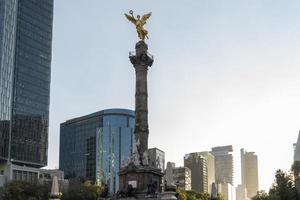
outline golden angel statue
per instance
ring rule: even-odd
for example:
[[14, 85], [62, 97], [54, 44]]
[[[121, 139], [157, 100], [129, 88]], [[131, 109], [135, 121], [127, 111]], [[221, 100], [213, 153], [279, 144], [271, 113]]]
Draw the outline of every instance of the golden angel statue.
[[146, 22], [150, 17], [152, 13], [151, 12], [140, 17], [140, 15], [137, 15], [137, 18], [134, 17], [133, 12], [131, 9], [129, 12], [130, 15], [129, 15], [125, 13], [126, 18], [133, 23], [136, 27], [138, 35], [139, 38], [143, 41], [144, 41], [146, 37], [148, 40], [148, 31], [143, 28], [145, 27], [143, 27], [146, 23]]

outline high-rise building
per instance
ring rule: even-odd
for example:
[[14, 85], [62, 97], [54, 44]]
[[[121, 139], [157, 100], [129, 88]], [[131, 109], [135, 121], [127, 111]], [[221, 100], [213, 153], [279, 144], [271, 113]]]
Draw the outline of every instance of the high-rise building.
[[243, 149], [241, 149], [241, 169], [242, 181], [242, 185], [246, 187], [247, 193], [248, 198], [250, 199], [256, 195], [259, 189], [258, 176], [258, 159], [254, 152], [248, 152]]
[[215, 182], [215, 161], [214, 157], [210, 152], [206, 151], [204, 152], [200, 152], [199, 154], [205, 157], [207, 165], [207, 176], [208, 192], [211, 192], [213, 182], [214, 184]]
[[52, 37], [53, 9], [53, 0], [0, 0], [0, 164], [9, 161], [15, 164], [32, 167], [42, 167], [47, 165], [48, 132], [49, 116], [50, 77], [51, 71]]
[[57, 176], [59, 181], [60, 188], [63, 189], [67, 189], [67, 188], [69, 184], [68, 180], [64, 180], [64, 172], [56, 169], [52, 170], [48, 169], [35, 168], [26, 166], [22, 166], [10, 163], [5, 165], [0, 165], [0, 171], [6, 172], [2, 176], [0, 172], [0, 187], [3, 187], [7, 182], [14, 181], [23, 181], [35, 184], [51, 185], [52, 184], [53, 176]]
[[175, 185], [184, 190], [188, 191], [192, 189], [191, 186], [191, 170], [189, 168], [185, 167], [174, 167], [173, 170], [173, 178]]
[[190, 169], [191, 171], [191, 189], [197, 192], [208, 192], [207, 175], [207, 162], [205, 157], [199, 153], [195, 152], [197, 153], [190, 153], [185, 155], [184, 160], [184, 166]]
[[165, 152], [157, 148], [152, 148], [148, 149], [148, 155], [149, 161], [149, 165], [156, 168], [161, 169], [162, 172], [164, 172], [165, 168]]
[[127, 163], [132, 153], [132, 148], [134, 140], [134, 135], [135, 115], [134, 111], [125, 109], [108, 109], [77, 118], [69, 120], [61, 124], [60, 129], [60, 153], [59, 160], [60, 170], [64, 171], [67, 178], [76, 178], [84, 180], [90, 180], [98, 184], [107, 184], [111, 193], [115, 193], [119, 188], [119, 178], [118, 173], [121, 167]]
[[300, 132], [299, 130], [298, 140], [297, 138], [297, 143], [294, 143], [294, 161], [300, 161]]
[[227, 183], [219, 183], [218, 185], [217, 183], [217, 187], [218, 193], [219, 193], [228, 200], [236, 200], [235, 195], [235, 191], [234, 186], [231, 185], [233, 184]]
[[224, 183], [229, 183], [232, 185], [234, 184], [233, 177], [233, 147], [231, 145], [227, 146], [214, 147], [211, 152], [214, 156], [215, 160], [215, 176], [216, 182], [217, 184]]
[[245, 186], [245, 185], [240, 184], [240, 186], [239, 184], [236, 188], [236, 200], [249, 200], [249, 199], [247, 195], [247, 190]]

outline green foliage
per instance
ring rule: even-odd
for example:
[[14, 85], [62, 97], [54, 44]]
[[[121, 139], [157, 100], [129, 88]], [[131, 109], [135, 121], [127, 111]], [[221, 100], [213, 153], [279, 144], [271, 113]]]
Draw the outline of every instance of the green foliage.
[[0, 200], [41, 200], [48, 199], [49, 197], [49, 193], [50, 189], [46, 186], [37, 185], [26, 182], [18, 181], [13, 181], [1, 188], [0, 193]]
[[292, 175], [284, 172], [282, 170], [278, 170], [275, 175], [275, 182], [270, 190], [268, 194], [264, 192], [259, 192], [256, 196], [251, 199], [253, 200], [299, 200], [297, 189], [296, 189], [294, 180]]
[[218, 200], [227, 200], [223, 195], [219, 194], [218, 195]]
[[[210, 200], [210, 194], [208, 193], [201, 193], [193, 191], [186, 191], [182, 189], [178, 189], [177, 192], [179, 195], [179, 199], [182, 200]], [[223, 196], [219, 194], [218, 195], [218, 200], [225, 200], [227, 199]]]
[[280, 170], [279, 169], [276, 173], [275, 177], [276, 179], [275, 183], [269, 192], [269, 195], [271, 199], [271, 200], [275, 199], [274, 200], [279, 198], [281, 200], [298, 200], [298, 194], [294, 184], [293, 178], [291, 174], [288, 174]]
[[187, 200], [187, 195], [185, 190], [180, 188], [179, 189], [178, 187], [177, 192], [179, 195], [179, 199], [182, 200]]
[[86, 182], [78, 187], [78, 186], [72, 188], [71, 186], [68, 192], [63, 194], [62, 199], [63, 200], [96, 200], [99, 198], [102, 191], [102, 189], [100, 186], [94, 185], [89, 181], [86, 181]]
[[207, 193], [200, 193], [193, 191], [186, 191], [186, 196], [187, 200], [208, 200], [210, 199], [210, 195]]
[[259, 191], [256, 195], [256, 196], [251, 199], [254, 200], [270, 200], [270, 198], [268, 194], [269, 193], [267, 193], [264, 191]]

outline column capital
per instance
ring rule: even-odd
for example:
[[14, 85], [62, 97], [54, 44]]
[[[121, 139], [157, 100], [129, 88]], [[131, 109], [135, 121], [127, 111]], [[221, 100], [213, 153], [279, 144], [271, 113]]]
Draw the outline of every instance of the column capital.
[[130, 52], [129, 55], [130, 60], [132, 64], [133, 64], [136, 69], [141, 68], [147, 67], [151, 67], [153, 63], [154, 59], [153, 60], [153, 55], [149, 54], [148, 51], [148, 45], [143, 41], [138, 41], [140, 42], [136, 43], [135, 50], [134, 52]]

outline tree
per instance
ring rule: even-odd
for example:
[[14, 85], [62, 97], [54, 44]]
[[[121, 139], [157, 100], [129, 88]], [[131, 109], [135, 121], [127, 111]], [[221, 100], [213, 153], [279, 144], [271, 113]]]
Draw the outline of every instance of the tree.
[[251, 199], [253, 200], [299, 200], [298, 195], [298, 193], [296, 189], [294, 180], [292, 174], [283, 172], [282, 170], [277, 170], [275, 176], [275, 181], [270, 189], [268, 194], [264, 192], [259, 192], [256, 196]]
[[50, 188], [46, 186], [39, 185], [33, 184], [27, 182], [19, 181], [12, 181], [3, 187], [0, 191], [0, 200], [41, 200], [48, 199], [49, 197]]
[[187, 200], [187, 195], [185, 190], [180, 188], [179, 189], [178, 187], [177, 192], [179, 196], [179, 199], [182, 200]]
[[94, 185], [93, 185], [91, 181], [85, 181], [78, 189], [77, 185], [75, 188], [70, 188], [69, 191], [62, 196], [62, 200], [96, 200], [99, 198], [102, 191], [102, 189], [100, 186]]
[[84, 200], [96, 200], [100, 197], [101, 191], [102, 191], [100, 186], [94, 185], [90, 182], [92, 181], [86, 181], [81, 188], [80, 192], [81, 194], [84, 198]]
[[210, 195], [207, 193], [201, 193], [193, 191], [186, 191], [186, 199], [189, 200], [208, 200], [210, 199]]
[[286, 173], [281, 170], [278, 170], [276, 173], [275, 178], [275, 182], [269, 192], [270, 199], [273, 200], [274, 198], [274, 200], [279, 198], [281, 200], [298, 200], [298, 196], [297, 191], [295, 187], [292, 175]]
[[218, 200], [226, 200], [226, 199], [223, 195], [218, 193]]
[[194, 191], [186, 191], [186, 196], [187, 200], [197, 200], [196, 196], [198, 193]]
[[251, 199], [254, 200], [270, 200], [270, 198], [268, 194], [269, 193], [267, 193], [264, 191], [261, 191], [257, 192], [257, 194]]

